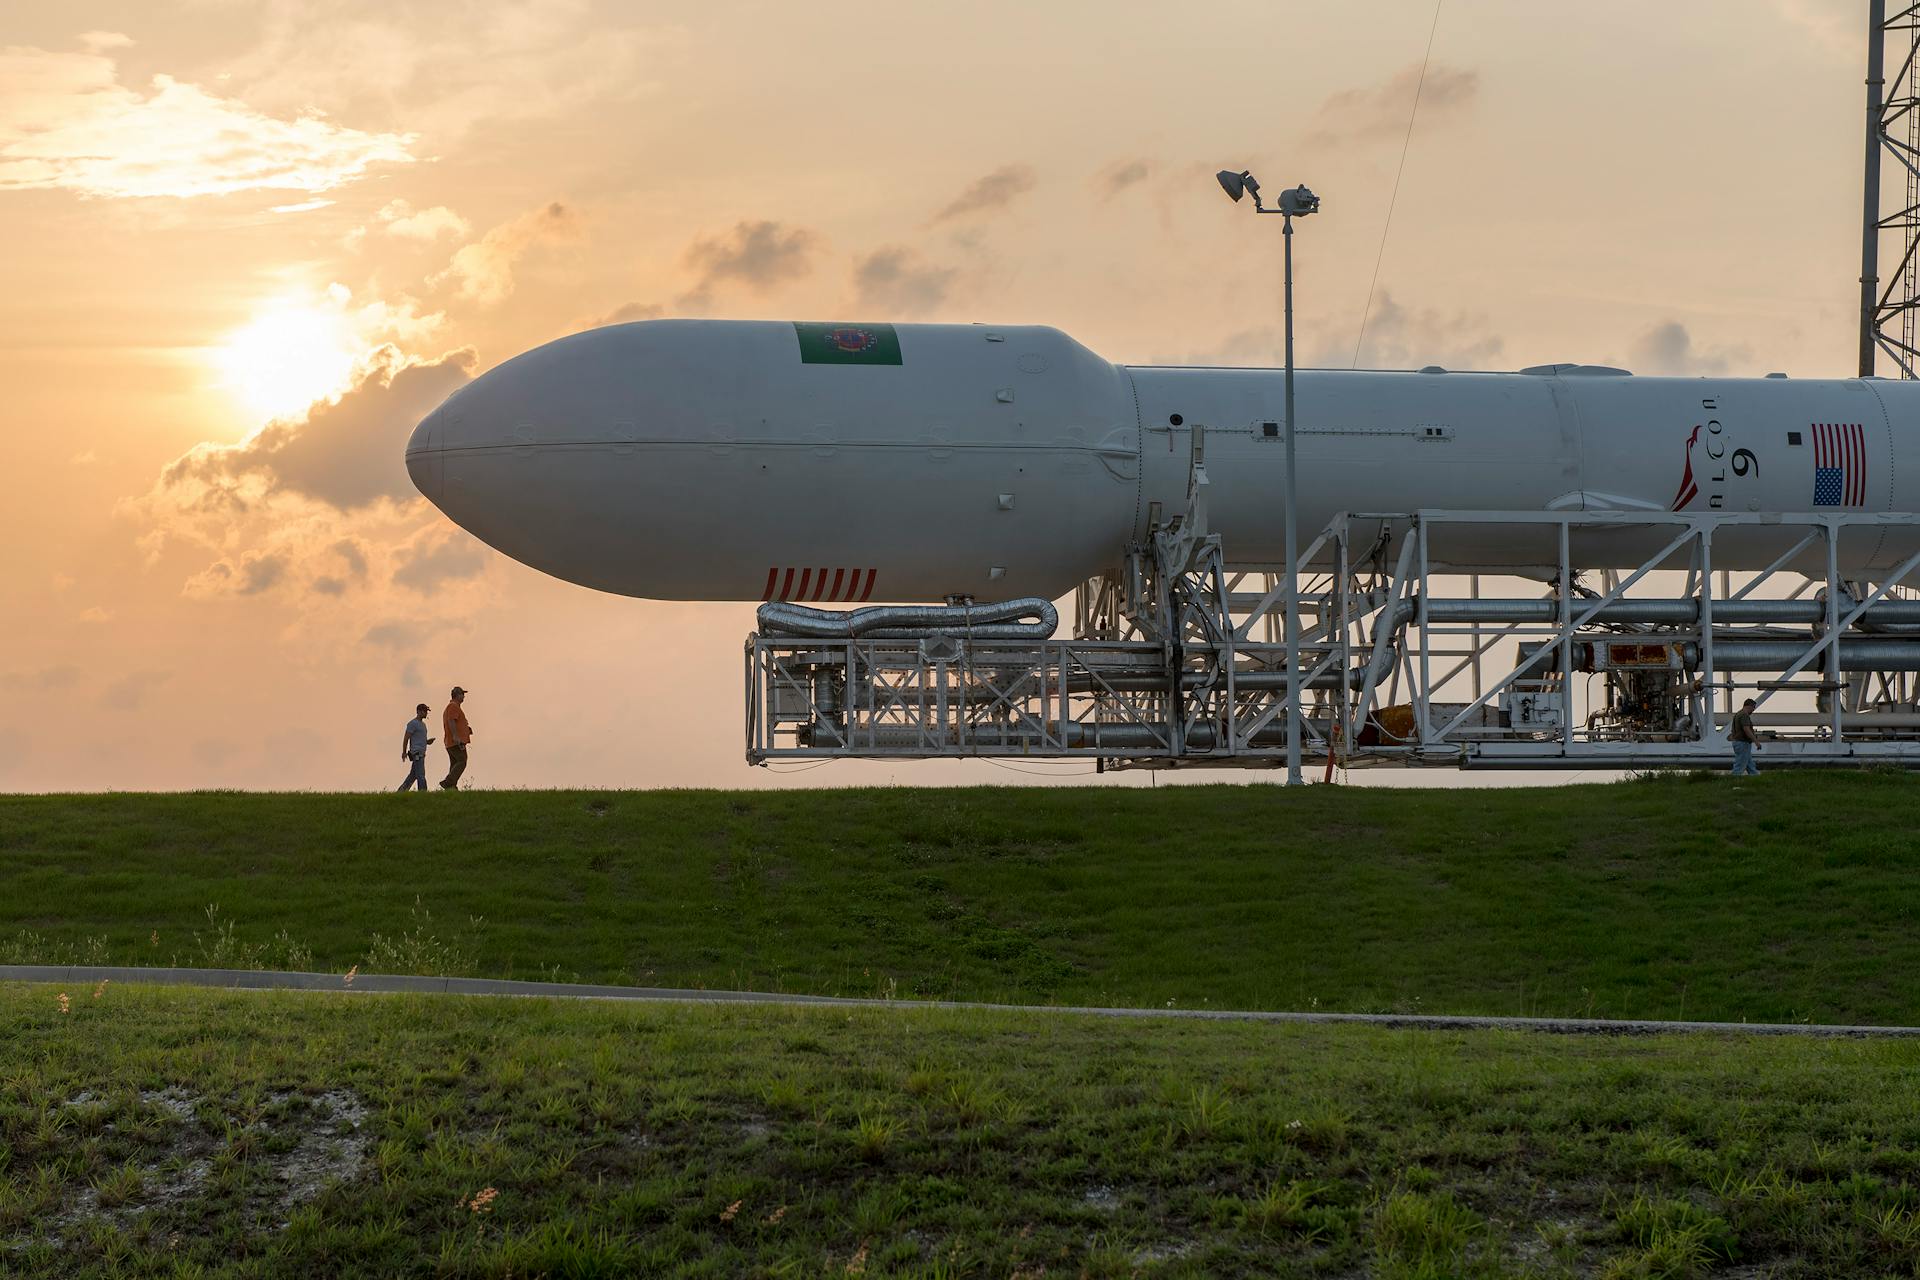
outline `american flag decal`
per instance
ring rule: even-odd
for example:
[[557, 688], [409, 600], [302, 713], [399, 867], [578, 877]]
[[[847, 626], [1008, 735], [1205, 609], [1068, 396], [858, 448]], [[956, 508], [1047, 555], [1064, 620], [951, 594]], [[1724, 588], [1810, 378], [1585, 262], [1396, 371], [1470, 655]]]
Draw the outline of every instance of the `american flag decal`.
[[1863, 424], [1812, 424], [1815, 463], [1813, 501], [1814, 506], [1864, 506], [1867, 466]]

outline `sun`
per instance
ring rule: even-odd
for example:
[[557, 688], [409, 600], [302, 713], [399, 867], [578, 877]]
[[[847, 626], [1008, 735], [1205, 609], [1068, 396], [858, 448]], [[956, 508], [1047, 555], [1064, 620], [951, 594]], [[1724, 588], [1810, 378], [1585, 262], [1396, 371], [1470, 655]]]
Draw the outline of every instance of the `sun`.
[[247, 325], [227, 336], [214, 351], [224, 385], [251, 411], [268, 418], [298, 414], [316, 401], [345, 390], [359, 356], [359, 346], [341, 310], [289, 300], [267, 304]]

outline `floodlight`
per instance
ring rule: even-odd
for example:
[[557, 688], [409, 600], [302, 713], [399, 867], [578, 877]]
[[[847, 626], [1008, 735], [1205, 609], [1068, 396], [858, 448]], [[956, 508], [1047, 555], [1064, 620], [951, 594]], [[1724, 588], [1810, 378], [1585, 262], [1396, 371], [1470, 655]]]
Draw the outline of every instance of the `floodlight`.
[[1218, 182], [1224, 191], [1237, 203], [1242, 199], [1251, 176], [1247, 173], [1222, 170], [1216, 176]]
[[1296, 188], [1283, 191], [1280, 200], [1280, 209], [1286, 215], [1296, 217], [1306, 216], [1318, 211], [1321, 199], [1302, 184]]

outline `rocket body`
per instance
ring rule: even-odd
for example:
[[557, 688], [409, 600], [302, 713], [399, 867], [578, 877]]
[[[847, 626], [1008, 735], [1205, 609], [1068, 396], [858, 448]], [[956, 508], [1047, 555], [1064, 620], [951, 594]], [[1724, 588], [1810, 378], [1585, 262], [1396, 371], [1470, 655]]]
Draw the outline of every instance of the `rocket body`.
[[[501, 364], [456, 393], [415, 429], [406, 456], [416, 486], [454, 521], [507, 556], [593, 589], [658, 599], [936, 602], [948, 598], [1057, 597], [1119, 561], [1126, 545], [1146, 536], [1155, 507], [1169, 517], [1185, 508], [1193, 429], [1204, 426], [1210, 526], [1234, 566], [1280, 568], [1285, 526], [1283, 376], [1280, 370], [1115, 366], [1054, 328], [666, 320], [605, 327], [558, 340]], [[1336, 513], [1395, 513], [1426, 509], [1822, 512], [1911, 512], [1920, 501], [1920, 386], [1871, 380], [1645, 378], [1578, 365], [1514, 373], [1301, 371], [1296, 376], [1299, 525], [1305, 542]], [[1558, 561], [1553, 529], [1481, 526], [1453, 533], [1434, 569], [1530, 573]], [[1576, 564], [1627, 567], [1658, 551], [1675, 530], [1652, 526], [1593, 532], [1573, 548]], [[1920, 550], [1911, 534], [1893, 527], [1851, 530], [1841, 542], [1843, 568], [1869, 578]], [[1799, 540], [1766, 527], [1740, 526], [1715, 536], [1716, 567], [1764, 568]]]

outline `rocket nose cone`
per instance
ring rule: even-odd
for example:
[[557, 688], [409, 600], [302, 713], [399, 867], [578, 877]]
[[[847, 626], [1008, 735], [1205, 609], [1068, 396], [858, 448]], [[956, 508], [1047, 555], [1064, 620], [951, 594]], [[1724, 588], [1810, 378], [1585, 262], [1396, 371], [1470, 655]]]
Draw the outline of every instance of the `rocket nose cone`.
[[436, 505], [440, 505], [442, 493], [442, 428], [443, 410], [437, 409], [417, 425], [411, 435], [406, 448], [406, 463], [409, 474], [417, 490]]

